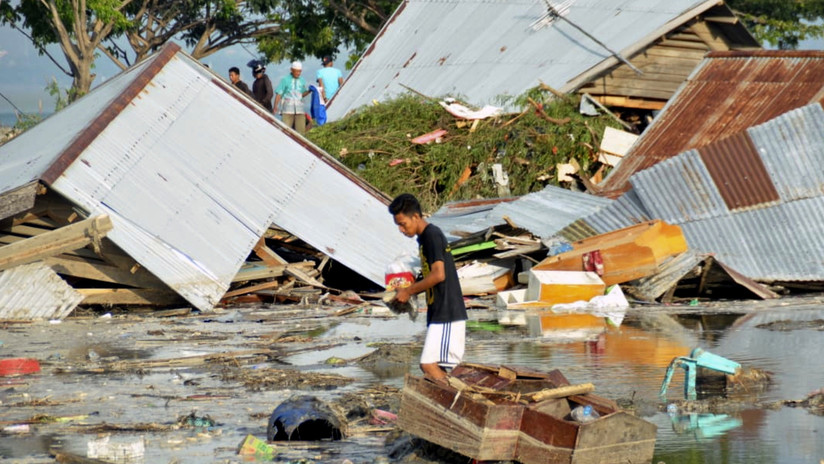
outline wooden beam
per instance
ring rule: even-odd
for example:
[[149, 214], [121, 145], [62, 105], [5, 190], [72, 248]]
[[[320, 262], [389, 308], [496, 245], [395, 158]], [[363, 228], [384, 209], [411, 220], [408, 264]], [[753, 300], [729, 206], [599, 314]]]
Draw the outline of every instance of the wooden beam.
[[0, 219], [5, 219], [19, 213], [30, 209], [34, 206], [39, 184], [37, 181], [34, 181], [0, 195]]
[[139, 269], [140, 265], [135, 260], [109, 239], [105, 239], [101, 241], [100, 252], [100, 257], [105, 261], [121, 269], [128, 270], [134, 274], [137, 270], [136, 265]]
[[653, 100], [637, 98], [632, 98], [624, 96], [603, 95], [599, 96], [592, 95], [592, 97], [606, 106], [613, 107], [618, 107], [633, 108], [649, 110], [661, 110], [666, 104], [666, 100]]
[[286, 266], [281, 265], [269, 266], [259, 262], [254, 263], [246, 263], [238, 272], [232, 280], [234, 282], [250, 281], [283, 276], [287, 267], [300, 269], [309, 268], [313, 266], [312, 262], [291, 263]]
[[104, 288], [81, 288], [83, 289], [75, 289], [85, 297], [81, 304], [86, 305], [170, 305], [182, 303], [183, 299], [176, 293], [169, 290], [146, 289]]
[[691, 26], [691, 30], [706, 43], [707, 43], [712, 51], [726, 51], [731, 49], [730, 44], [724, 39], [723, 35], [717, 32], [714, 27], [710, 27], [706, 22], [697, 22]]
[[48, 258], [43, 262], [52, 268], [58, 274], [111, 283], [135, 287], [167, 289], [166, 285], [156, 277], [142, 268], [134, 273], [109, 264], [100, 262], [96, 263], [84, 259], [63, 255], [55, 257]]
[[729, 24], [733, 25], [738, 23], [739, 20], [738, 17], [733, 15], [734, 16], [710, 16], [704, 17], [704, 20], [708, 22], [713, 22], [718, 23]]
[[69, 251], [84, 247], [89, 244], [95, 242], [99, 243], [102, 238], [112, 229], [113, 225], [108, 215], [100, 215], [83, 221], [8, 245], [0, 247], [0, 270], [8, 269], [12, 267], [37, 261]]
[[321, 283], [298, 268], [289, 266], [285, 269], [285, 273], [290, 276], [309, 285], [320, 288], [328, 288]]
[[265, 242], [265, 237], [261, 237], [256, 245], [253, 250], [256, 255], [265, 263], [270, 266], [277, 265], [286, 265], [289, 263], [268, 247]]
[[270, 282], [265, 282], [255, 285], [253, 285], [238, 289], [228, 292], [223, 296], [223, 299], [255, 292], [268, 289], [275, 288], [279, 287], [279, 282], [275, 281], [268, 281]]

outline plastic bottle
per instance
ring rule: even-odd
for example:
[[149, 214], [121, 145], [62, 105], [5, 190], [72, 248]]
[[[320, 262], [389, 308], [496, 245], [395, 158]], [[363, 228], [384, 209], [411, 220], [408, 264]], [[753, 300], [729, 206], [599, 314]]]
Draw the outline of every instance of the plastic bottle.
[[583, 424], [588, 423], [594, 421], [600, 417], [598, 413], [589, 405], [585, 405], [583, 406], [579, 406], [573, 409], [570, 414], [571, 418], [575, 421]]

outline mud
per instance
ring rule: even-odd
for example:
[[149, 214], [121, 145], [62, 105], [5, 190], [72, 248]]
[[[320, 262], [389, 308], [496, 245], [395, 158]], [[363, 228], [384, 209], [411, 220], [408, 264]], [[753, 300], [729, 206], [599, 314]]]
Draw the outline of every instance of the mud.
[[788, 331], [808, 329], [824, 331], [824, 319], [815, 319], [817, 320], [805, 321], [796, 321], [786, 320], [776, 321], [764, 324], [757, 325], [756, 328], [777, 331]]

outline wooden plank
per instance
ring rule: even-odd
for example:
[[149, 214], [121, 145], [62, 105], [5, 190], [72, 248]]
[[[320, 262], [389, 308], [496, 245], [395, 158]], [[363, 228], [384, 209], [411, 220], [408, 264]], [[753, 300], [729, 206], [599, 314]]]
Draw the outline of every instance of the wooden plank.
[[107, 262], [122, 269], [128, 270], [133, 273], [136, 269], [135, 266], [139, 265], [135, 260], [109, 239], [105, 239], [101, 241], [100, 252], [100, 257]]
[[297, 268], [289, 266], [285, 269], [285, 273], [290, 276], [302, 282], [315, 287], [324, 288], [328, 288], [320, 282], [315, 279], [307, 274], [303, 271]]
[[705, 52], [710, 51], [710, 47], [702, 41], [698, 42], [692, 41], [686, 41], [671, 39], [662, 39], [661, 45], [673, 48], [683, 48], [693, 50], [700, 50]]
[[704, 22], [697, 22], [691, 26], [691, 30], [706, 43], [712, 51], [726, 51], [732, 48], [730, 43], [726, 41], [724, 35], [719, 33], [718, 28], [711, 26]]
[[286, 265], [289, 263], [268, 247], [265, 242], [265, 238], [261, 237], [256, 245], [253, 250], [256, 255], [265, 263], [270, 266], [279, 265]]
[[135, 287], [167, 289], [166, 285], [156, 277], [142, 268], [133, 273], [115, 266], [105, 263], [87, 260], [80, 258], [62, 255], [48, 258], [43, 262], [59, 274], [104, 282], [115, 283]]
[[24, 211], [31, 209], [35, 203], [35, 199], [39, 185], [36, 180], [15, 189], [4, 193], [0, 197], [0, 219], [4, 219]]
[[86, 297], [80, 304], [87, 305], [169, 305], [182, 303], [183, 299], [177, 293], [167, 290], [152, 289], [98, 288], [85, 288], [76, 290]]
[[250, 281], [283, 276], [284, 272], [287, 267], [301, 269], [305, 269], [313, 266], [313, 262], [308, 262], [291, 263], [287, 266], [278, 265], [274, 266], [267, 266], [262, 263], [246, 263], [238, 272], [232, 280], [234, 282]]
[[80, 222], [11, 244], [0, 247], [0, 270], [4, 270], [18, 265], [25, 264], [60, 254], [64, 252], [82, 248], [95, 241], [99, 242], [113, 226], [108, 215], [102, 215], [87, 219]]
[[228, 298], [236, 296], [254, 292], [267, 289], [276, 288], [279, 286], [279, 282], [275, 281], [270, 281], [234, 290], [226, 293], [222, 298]]

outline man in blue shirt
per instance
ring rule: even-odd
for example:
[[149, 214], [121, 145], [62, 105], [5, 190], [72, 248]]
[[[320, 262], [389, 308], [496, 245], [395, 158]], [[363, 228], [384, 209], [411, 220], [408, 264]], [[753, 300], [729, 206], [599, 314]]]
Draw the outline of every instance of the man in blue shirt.
[[291, 64], [290, 73], [281, 79], [275, 91], [275, 97], [274, 112], [281, 112], [283, 122], [288, 126], [301, 134], [305, 134], [306, 121], [303, 98], [310, 93], [306, 84], [302, 77], [300, 77], [302, 70], [302, 62], [296, 61]]
[[329, 56], [324, 56], [322, 60], [323, 66], [320, 70], [317, 71], [316, 77], [317, 81], [323, 89], [324, 97], [328, 103], [343, 82], [342, 72], [340, 70], [333, 67], [333, 59]]

